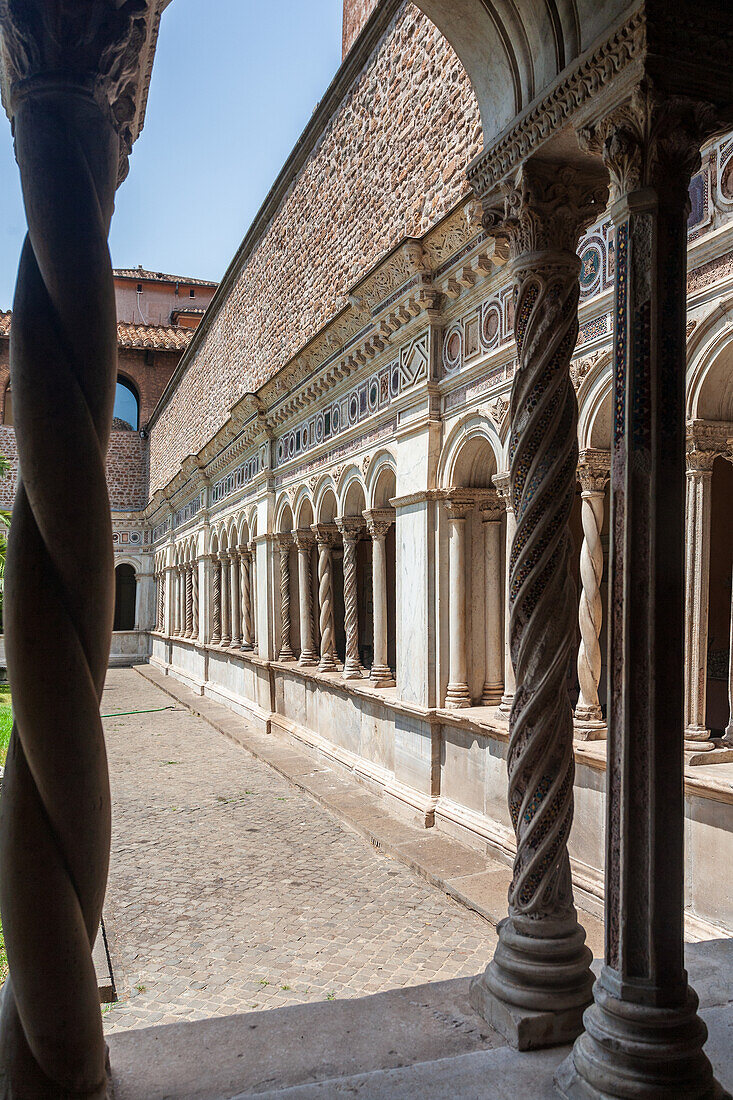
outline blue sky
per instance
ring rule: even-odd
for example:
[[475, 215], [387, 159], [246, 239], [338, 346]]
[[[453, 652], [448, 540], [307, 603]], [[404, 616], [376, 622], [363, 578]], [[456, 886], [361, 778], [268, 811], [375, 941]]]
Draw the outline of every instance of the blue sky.
[[[113, 263], [116, 267], [142, 266], [175, 274], [220, 279], [273, 181], [340, 64], [342, 0], [279, 0], [278, 4], [251, 0], [173, 0], [163, 16], [145, 128], [132, 154], [131, 174], [119, 190], [110, 241]], [[0, 309], [10, 308], [25, 223], [9, 125], [3, 115], [0, 125]]]

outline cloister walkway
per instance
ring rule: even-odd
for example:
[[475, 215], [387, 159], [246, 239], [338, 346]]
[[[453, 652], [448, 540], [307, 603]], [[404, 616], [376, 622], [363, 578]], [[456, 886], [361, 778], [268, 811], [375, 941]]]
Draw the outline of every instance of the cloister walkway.
[[[390, 989], [480, 973], [497, 942], [490, 924], [354, 834], [294, 785], [197, 718], [133, 670], [111, 670], [101, 713], [139, 712], [105, 720], [113, 797], [113, 842], [105, 918], [120, 1003], [105, 1011], [106, 1032], [332, 999], [351, 998]], [[313, 771], [330, 769], [314, 761]]]

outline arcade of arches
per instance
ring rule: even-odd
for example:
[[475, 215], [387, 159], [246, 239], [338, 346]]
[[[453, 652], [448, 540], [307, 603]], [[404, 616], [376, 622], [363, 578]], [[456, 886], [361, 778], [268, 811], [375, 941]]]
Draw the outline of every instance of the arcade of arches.
[[[733, 486], [733, 14], [719, 3], [667, 2], [484, 0], [347, 0], [350, 52], [287, 163], [145, 427], [148, 505], [113, 515], [119, 618], [128, 625], [135, 569], [135, 644], [157, 669], [245, 716], [259, 731], [295, 740], [340, 763], [411, 821], [453, 835], [514, 865], [497, 951], [471, 987], [472, 1007], [517, 1050], [574, 1043], [554, 1080], [565, 1098], [719, 1097], [684, 959], [684, 938], [727, 938], [733, 926], [733, 904], [723, 870], [733, 858], [733, 540], [729, 523]], [[10, 768], [3, 791], [3, 820], [26, 816], [45, 844], [36, 880], [66, 891], [51, 934], [21, 873], [20, 829], [0, 824], [0, 901], [18, 962], [0, 1003], [0, 1087], [24, 1071], [64, 1085], [38, 1095], [104, 1096], [104, 1048], [92, 980], [69, 985], [61, 960], [50, 966], [57, 1020], [40, 1001], [37, 959], [53, 939], [88, 963], [88, 930], [98, 926], [109, 852], [107, 775], [96, 709], [108, 651], [99, 623], [112, 616], [111, 574], [98, 566], [110, 529], [100, 442], [109, 427], [99, 409], [48, 408], [28, 333], [42, 316], [59, 361], [116, 375], [101, 349], [114, 346], [99, 209], [111, 216], [115, 180], [140, 129], [163, 0], [115, 5], [116, 42], [146, 43], [128, 83], [100, 75], [121, 140], [105, 146], [85, 120], [98, 109], [69, 62], [70, 91], [44, 68], [45, 50], [18, 48], [30, 28], [0, 4], [5, 82], [25, 191], [55, 185], [32, 205], [28, 265], [48, 230], [41, 217], [75, 189], [38, 169], [46, 137], [25, 107], [45, 80], [69, 108], [69, 164], [85, 182], [94, 157], [74, 158], [87, 141], [107, 166], [94, 191], [62, 211], [71, 220], [85, 209], [98, 237], [78, 271], [102, 334], [95, 343], [62, 298], [63, 328], [40, 296], [32, 319], [15, 307], [13, 381], [21, 475], [10, 567], [8, 658], [21, 717], [13, 744], [34, 768]], [[27, 664], [41, 643], [23, 599], [45, 577], [59, 646], [80, 655], [81, 672], [66, 689], [64, 774], [46, 736], [60, 708], [37, 704]], [[81, 538], [57, 507], [53, 418], [67, 427], [64, 474], [87, 465], [91, 538]], [[581, 910], [605, 911], [606, 962], [594, 986]], [[56, 0], [72, 61], [78, 36], [69, 5]], [[48, 267], [21, 267], [21, 287], [38, 288]], [[48, 435], [21, 428], [50, 422]]]

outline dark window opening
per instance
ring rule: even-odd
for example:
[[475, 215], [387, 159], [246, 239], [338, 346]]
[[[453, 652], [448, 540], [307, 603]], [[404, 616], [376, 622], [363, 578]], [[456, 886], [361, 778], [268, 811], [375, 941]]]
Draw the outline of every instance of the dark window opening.
[[128, 564], [120, 564], [115, 571], [115, 598], [114, 631], [129, 631], [135, 629], [136, 577], [134, 567]]
[[193, 288], [191, 288], [189, 292], [189, 297], [191, 298], [195, 298], [195, 289]]
[[132, 430], [137, 431], [139, 427], [139, 398], [137, 392], [131, 383], [118, 376], [116, 389], [113, 430]]

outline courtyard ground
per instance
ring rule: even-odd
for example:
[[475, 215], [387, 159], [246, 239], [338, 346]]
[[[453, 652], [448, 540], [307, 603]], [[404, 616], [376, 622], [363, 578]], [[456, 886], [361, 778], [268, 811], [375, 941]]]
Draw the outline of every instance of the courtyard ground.
[[113, 839], [105, 918], [119, 1002], [104, 1009], [107, 1033], [306, 1003], [343, 999], [479, 973], [492, 955], [497, 938], [491, 925], [402, 864], [379, 852], [301, 790], [131, 670], [111, 670], [101, 708], [105, 718], [113, 798]]

